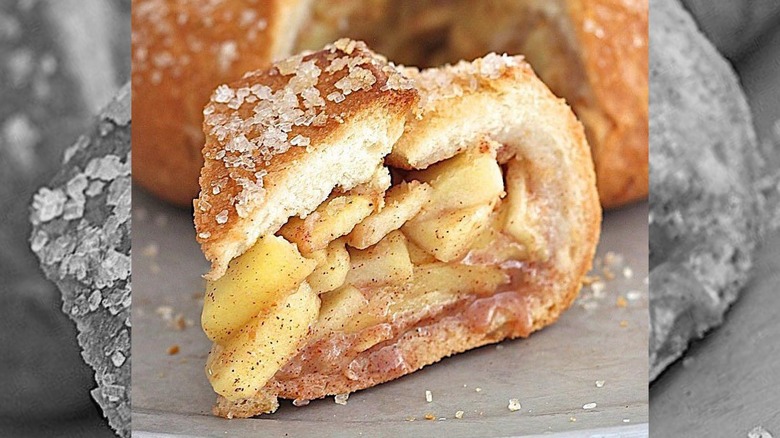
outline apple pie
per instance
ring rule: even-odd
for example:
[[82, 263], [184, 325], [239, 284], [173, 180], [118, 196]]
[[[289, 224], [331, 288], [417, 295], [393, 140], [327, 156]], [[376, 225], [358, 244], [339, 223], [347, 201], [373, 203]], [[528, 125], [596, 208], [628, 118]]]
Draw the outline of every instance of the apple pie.
[[358, 41], [342, 39], [317, 52], [288, 58], [216, 89], [204, 110], [205, 143], [200, 196], [194, 203], [197, 237], [210, 264], [202, 320], [203, 330], [214, 343], [205, 370], [218, 398], [214, 413], [226, 417], [247, 417], [275, 411], [280, 397], [300, 403], [330, 395], [346, 394], [403, 376], [450, 355], [509, 338], [523, 337], [555, 321], [574, 299], [591, 264], [599, 234], [600, 212], [592, 161], [582, 127], [564, 101], [555, 97], [520, 57], [491, 54], [471, 62], [429, 70], [396, 67]]

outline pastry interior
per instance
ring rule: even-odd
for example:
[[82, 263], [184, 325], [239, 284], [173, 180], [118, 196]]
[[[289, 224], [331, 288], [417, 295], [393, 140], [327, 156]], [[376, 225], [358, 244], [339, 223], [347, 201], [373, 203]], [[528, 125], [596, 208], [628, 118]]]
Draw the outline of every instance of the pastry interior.
[[[358, 81], [368, 87], [325, 105], [326, 124], [309, 129], [306, 145], [288, 149], [269, 159], [244, 146], [246, 135], [265, 141], [252, 130], [256, 120], [274, 122], [264, 113], [266, 102], [242, 105], [224, 97], [226, 87], [218, 88], [206, 110], [207, 141], [200, 199], [196, 203], [196, 226], [205, 256], [212, 262], [202, 316], [202, 328], [214, 344], [205, 369], [218, 398], [214, 413], [224, 416], [251, 416], [277, 409], [279, 396], [300, 404], [319, 397], [348, 393], [400, 377], [449, 355], [508, 338], [523, 337], [555, 321], [574, 299], [595, 251], [600, 213], [592, 165], [582, 128], [566, 105], [554, 97], [519, 58], [495, 55], [441, 69], [399, 71], [355, 41], [340, 40], [320, 52], [279, 63], [269, 71], [249, 74], [233, 85], [236, 97], [262, 91], [263, 83], [272, 85], [280, 97], [318, 64], [317, 91], [330, 99], [332, 89], [370, 70], [375, 81]], [[248, 185], [235, 163], [246, 163], [263, 187], [252, 208], [235, 188]], [[363, 127], [383, 144], [381, 151], [350, 132]], [[279, 207], [305, 198], [308, 203], [289, 213]], [[304, 127], [292, 127], [290, 145], [298, 145]], [[368, 161], [359, 157], [363, 151], [376, 150]], [[247, 161], [225, 153], [242, 150]], [[234, 138], [221, 134], [235, 128]], [[394, 135], [375, 135], [381, 128]], [[312, 100], [304, 87], [304, 103]], [[264, 136], [270, 128], [258, 125]]]
[[[201, 321], [208, 337], [216, 343], [208, 359], [207, 373], [216, 392], [229, 399], [251, 397], [269, 383], [280, 390], [279, 396], [306, 400], [306, 392], [285, 393], [284, 387], [300, 388], [299, 379], [312, 379], [312, 375], [342, 375], [354, 381], [381, 382], [393, 375], [405, 374], [403, 356], [393, 347], [399, 338], [416, 330], [425, 330], [432, 322], [456, 319], [497, 339], [528, 335], [533, 328], [528, 299], [517, 291], [537, 289], [534, 283], [545, 280], [542, 267], [550, 255], [545, 236], [525, 214], [533, 201], [521, 161], [502, 156], [502, 146], [487, 138], [462, 153], [420, 171], [380, 167], [371, 181], [346, 192], [335, 191], [315, 211], [304, 218], [292, 217], [276, 234], [262, 237], [251, 249], [231, 262], [224, 277], [209, 283]], [[322, 388], [310, 388], [312, 398]]]

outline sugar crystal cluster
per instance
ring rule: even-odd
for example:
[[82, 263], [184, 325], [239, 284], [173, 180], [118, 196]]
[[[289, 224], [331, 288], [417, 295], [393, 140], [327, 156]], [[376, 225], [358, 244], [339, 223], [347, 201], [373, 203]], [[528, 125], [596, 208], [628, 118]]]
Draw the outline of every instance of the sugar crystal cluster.
[[469, 62], [462, 60], [456, 64], [437, 68], [426, 69], [421, 71], [416, 68], [410, 67], [403, 68], [402, 72], [407, 76], [412, 79], [420, 91], [419, 112], [429, 110], [435, 102], [445, 99], [455, 98], [477, 91], [481, 83], [487, 80], [494, 80], [498, 78], [510, 69], [520, 67], [529, 69], [520, 56], [499, 55], [494, 53], [490, 53], [482, 58]]

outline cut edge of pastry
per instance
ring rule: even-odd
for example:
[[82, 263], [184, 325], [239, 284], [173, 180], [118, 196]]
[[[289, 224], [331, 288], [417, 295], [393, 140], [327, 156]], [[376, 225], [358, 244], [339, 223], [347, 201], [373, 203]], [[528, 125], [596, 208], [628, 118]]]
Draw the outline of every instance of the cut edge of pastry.
[[[231, 121], [222, 117], [217, 125], [204, 124], [207, 135], [201, 197], [196, 204], [196, 226], [206, 257], [213, 262], [204, 309], [204, 329], [215, 343], [206, 370], [219, 396], [213, 413], [226, 417], [248, 417], [277, 410], [279, 396], [300, 402], [355, 391], [403, 376], [450, 355], [509, 338], [523, 337], [555, 321], [575, 298], [595, 252], [601, 218], [592, 161], [582, 127], [562, 99], [555, 98], [521, 58], [490, 54], [473, 62], [431, 70], [397, 69], [374, 55], [366, 59], [388, 78], [377, 77], [381, 92], [357, 94], [339, 123], [305, 131], [310, 141], [307, 148], [289, 149], [262, 165], [263, 196], [243, 218], [235, 202], [226, 219], [217, 203], [234, 201], [239, 183], [229, 183], [213, 192], [216, 170], [225, 165], [215, 155], [232, 141], [227, 136], [217, 142], [215, 128]], [[239, 289], [250, 282], [252, 292], [272, 290], [273, 278], [247, 280], [242, 271], [251, 272], [254, 264], [270, 268], [296, 287], [275, 297], [259, 312], [237, 311], [246, 300]], [[327, 60], [327, 53], [345, 52], [349, 61], [370, 52], [362, 44], [342, 39], [335, 45], [291, 63]], [[337, 145], [339, 139], [354, 138], [362, 125], [387, 127], [378, 151], [363, 152], [364, 142]], [[330, 342], [342, 346], [338, 358], [352, 361], [329, 371], [320, 357]], [[252, 72], [231, 89], [239, 90], [261, 83], [278, 84], [278, 75]], [[395, 188], [405, 181], [411, 188], [386, 199], [383, 161], [390, 166]], [[255, 353], [271, 350], [289, 355], [270, 369], [258, 362]], [[385, 227], [382, 239], [364, 249], [351, 248], [347, 242], [376, 241], [377, 228]], [[272, 255], [279, 255], [302, 268], [276, 269]], [[217, 114], [227, 111], [218, 88], [211, 100]], [[458, 181], [476, 178], [466, 192], [458, 188]], [[376, 217], [388, 210], [403, 221]], [[463, 240], [438, 233], [457, 229]], [[282, 340], [267, 335], [282, 331], [290, 335]], [[317, 181], [321, 187], [299, 186], [304, 181]], [[236, 288], [236, 294], [225, 294], [226, 284]], [[401, 90], [391, 89], [390, 82], [400, 84]], [[365, 53], [350, 56], [349, 48]], [[373, 219], [371, 226], [354, 227]], [[219, 231], [213, 224], [229, 226]]]
[[[204, 111], [206, 142], [203, 152], [205, 163], [200, 176], [201, 193], [194, 203], [197, 238], [212, 267], [206, 278], [214, 280], [223, 275], [229, 261], [243, 253], [263, 235], [276, 232], [291, 216], [307, 216], [337, 187], [347, 190], [369, 180], [402, 132], [406, 115], [417, 99], [416, 92], [385, 59], [369, 50], [364, 43], [343, 39], [316, 53], [296, 56], [273, 64], [270, 69], [248, 73], [240, 81], [218, 87]], [[241, 133], [244, 125], [255, 123], [248, 105], [276, 93], [292, 93], [302, 102], [270, 104], [274, 119], [272, 128], [280, 137], [259, 141], [260, 156], [252, 156], [250, 149], [259, 147]], [[232, 132], [224, 128], [227, 117], [235, 117], [236, 123]], [[263, 80], [272, 82], [273, 88], [262, 85]], [[225, 148], [232, 148], [234, 153], [225, 153]]]

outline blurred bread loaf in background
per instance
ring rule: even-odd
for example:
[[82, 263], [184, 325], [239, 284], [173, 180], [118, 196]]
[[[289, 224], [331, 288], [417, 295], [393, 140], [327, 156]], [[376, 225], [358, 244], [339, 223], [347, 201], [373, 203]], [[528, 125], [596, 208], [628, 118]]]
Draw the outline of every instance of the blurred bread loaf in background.
[[396, 63], [425, 67], [479, 57], [491, 51], [525, 55], [537, 73], [557, 95], [564, 97], [584, 124], [594, 157], [601, 203], [611, 208], [647, 197], [647, 0], [492, 0], [476, 2], [465, 0], [367, 0], [268, 1], [253, 3], [225, 0], [215, 2], [147, 0], [136, 0], [133, 10], [133, 118], [134, 180], [160, 198], [187, 207], [198, 194], [197, 176], [202, 163], [202, 111], [212, 91], [220, 84], [239, 79], [245, 72], [259, 69], [271, 61], [307, 49], [316, 49], [343, 36], [362, 40]]

